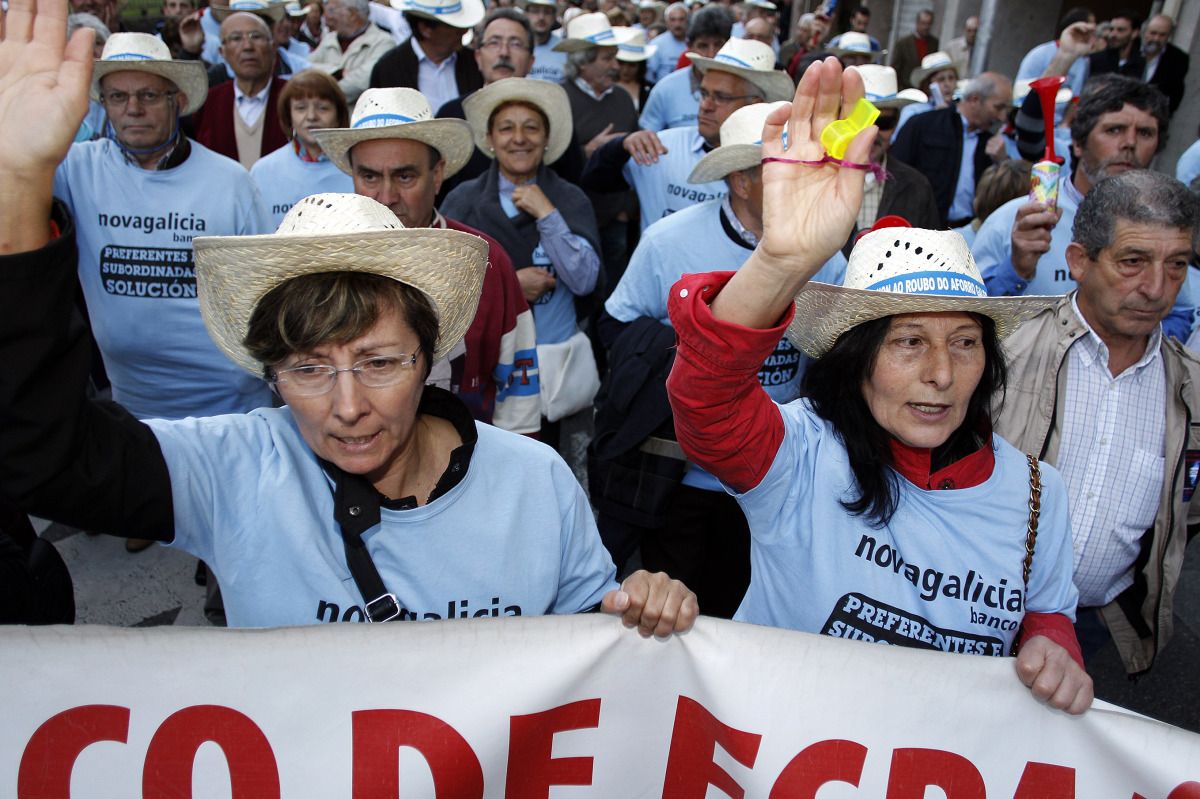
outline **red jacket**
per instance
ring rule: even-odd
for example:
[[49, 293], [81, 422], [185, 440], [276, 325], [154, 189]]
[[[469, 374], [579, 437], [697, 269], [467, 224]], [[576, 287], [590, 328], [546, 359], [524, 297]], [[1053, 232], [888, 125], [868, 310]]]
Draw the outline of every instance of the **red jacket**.
[[[233, 117], [235, 103], [234, 80], [229, 80], [210, 88], [204, 105], [193, 115], [194, 139], [210, 149], [234, 160], [239, 161]], [[261, 155], [269, 154], [287, 142], [277, 113], [278, 97], [287, 82], [276, 76], [271, 81], [267, 103], [264, 113]]]

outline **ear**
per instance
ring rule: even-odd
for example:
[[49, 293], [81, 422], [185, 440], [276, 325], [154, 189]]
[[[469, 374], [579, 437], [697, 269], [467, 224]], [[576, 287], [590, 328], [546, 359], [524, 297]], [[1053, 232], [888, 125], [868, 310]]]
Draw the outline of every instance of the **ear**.
[[727, 184], [731, 193], [743, 200], [749, 199], [750, 193], [750, 179], [741, 171], [731, 172], [727, 177]]
[[1069, 244], [1065, 254], [1071, 276], [1078, 283], [1082, 283], [1093, 262], [1088, 256], [1083, 246], [1075, 241]]
[[434, 195], [440, 192], [444, 177], [445, 163], [446, 163], [444, 158], [439, 158], [438, 162], [433, 168]]
[[175, 97], [175, 101], [177, 113], [181, 115], [188, 102], [188, 97], [184, 92], [180, 91]]

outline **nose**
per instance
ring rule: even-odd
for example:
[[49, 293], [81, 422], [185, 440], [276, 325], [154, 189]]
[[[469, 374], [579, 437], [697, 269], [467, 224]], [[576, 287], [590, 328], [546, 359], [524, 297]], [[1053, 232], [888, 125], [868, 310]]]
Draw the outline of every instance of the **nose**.
[[366, 394], [366, 390], [351, 372], [345, 371], [336, 373], [334, 385], [330, 395], [333, 415], [341, 422], [348, 426], [353, 425], [370, 412], [370, 404]]
[[399, 200], [399, 194], [392, 180], [389, 176], [385, 175], [380, 181], [378, 191], [374, 199], [385, 206], [391, 206]]
[[1147, 269], [1143, 270], [1142, 278], [1138, 286], [1138, 291], [1148, 300], [1155, 303], [1161, 302], [1167, 294], [1169, 282], [1166, 265], [1161, 263], [1156, 263]]
[[947, 345], [943, 344], [933, 344], [927, 351], [923, 362], [922, 379], [928, 384], [940, 390], [945, 390], [953, 384], [953, 367], [951, 354]]

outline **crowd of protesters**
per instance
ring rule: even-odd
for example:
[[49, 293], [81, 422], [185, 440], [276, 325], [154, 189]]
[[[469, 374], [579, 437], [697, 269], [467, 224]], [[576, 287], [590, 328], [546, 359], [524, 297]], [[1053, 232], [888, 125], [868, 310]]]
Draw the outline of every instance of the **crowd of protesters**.
[[[0, 220], [0, 538], [13, 621], [71, 621], [64, 567], [30, 532], [25, 512], [125, 538], [132, 554], [158, 541], [198, 556], [213, 621], [241, 626], [442, 618], [456, 602], [488, 615], [613, 611], [648, 634], [688, 630], [697, 613], [875, 642], [1017, 658], [1018, 676], [1045, 702], [1077, 714], [1091, 703], [1087, 662], [1111, 640], [1130, 675], [1148, 671], [1168, 641], [1185, 546], [1200, 524], [1200, 366], [1192, 271], [1200, 222], [1200, 141], [1183, 154], [1173, 179], [1157, 163], [1190, 66], [1169, 17], [1070, 9], [1010, 76], [991, 69], [976, 49], [978, 18], [941, 47], [928, 9], [888, 41], [866, 4], [826, 13], [771, 2], [482, 0], [233, 0], [226, 5], [167, 0], [154, 24], [133, 31], [113, 0], [7, 0], [0, 76]], [[820, 133], [862, 97], [879, 115], [834, 159]], [[1053, 149], [1060, 158], [1056, 198], [1033, 200], [1031, 167]], [[581, 461], [574, 429], [588, 430], [586, 491], [562, 460]]]

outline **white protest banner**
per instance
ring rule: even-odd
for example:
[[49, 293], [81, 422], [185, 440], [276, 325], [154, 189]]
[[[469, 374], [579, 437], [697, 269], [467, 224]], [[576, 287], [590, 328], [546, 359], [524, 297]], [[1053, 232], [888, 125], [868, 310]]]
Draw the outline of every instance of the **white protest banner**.
[[119, 629], [98, 627], [0, 629], [0, 796], [43, 799], [104, 797], [272, 799], [278, 797], [581, 799], [592, 797], [831, 799], [846, 797], [1004, 799], [1198, 799], [1200, 789], [1200, 736], [1100, 704], [1078, 718], [1042, 707], [1016, 679], [1011, 660], [907, 650], [706, 619], [687, 634], [666, 640], [643, 639], [609, 616], [577, 616], [383, 625], [340, 625], [282, 630]]

